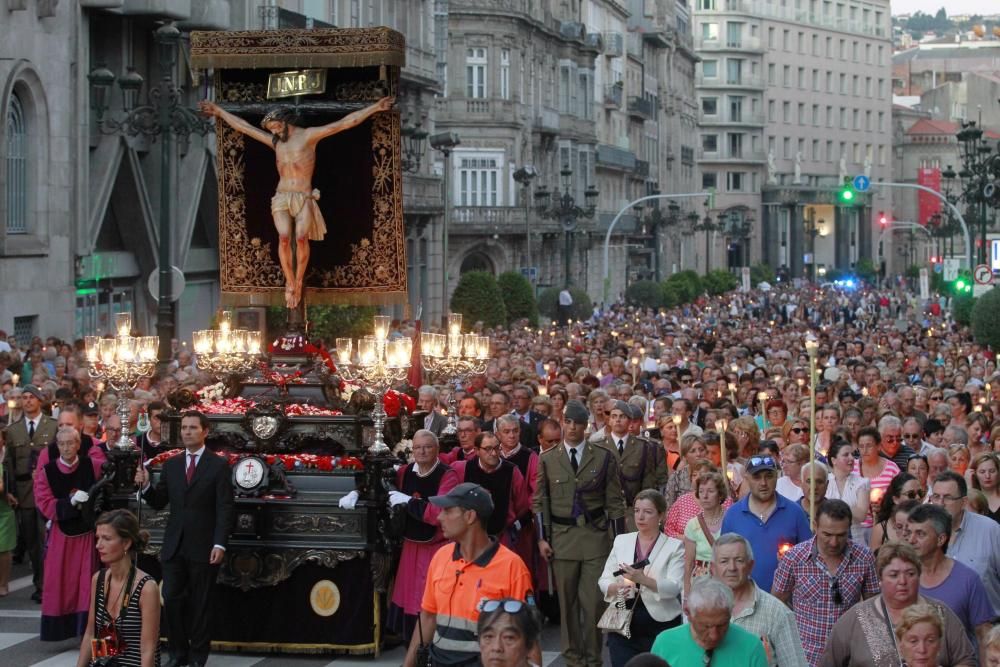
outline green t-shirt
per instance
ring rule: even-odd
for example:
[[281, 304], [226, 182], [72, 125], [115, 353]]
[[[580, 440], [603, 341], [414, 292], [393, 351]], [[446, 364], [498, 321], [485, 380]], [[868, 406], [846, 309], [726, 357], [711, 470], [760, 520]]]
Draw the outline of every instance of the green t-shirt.
[[[723, 640], [713, 653], [711, 666], [767, 667], [766, 655], [760, 639], [735, 624], [731, 623]], [[652, 647], [652, 653], [668, 662], [671, 667], [704, 667], [705, 650], [695, 642], [690, 632], [690, 625], [686, 624], [661, 632], [657, 637]]]

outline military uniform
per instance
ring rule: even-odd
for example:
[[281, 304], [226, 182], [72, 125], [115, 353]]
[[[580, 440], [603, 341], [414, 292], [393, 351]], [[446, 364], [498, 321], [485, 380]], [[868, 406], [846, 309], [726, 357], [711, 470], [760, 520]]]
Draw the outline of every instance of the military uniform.
[[[632, 510], [635, 497], [641, 490], [654, 489], [662, 492], [667, 480], [667, 471], [663, 449], [647, 439], [631, 435], [620, 437], [612, 433], [603, 444], [618, 457], [620, 483], [626, 508], [625, 514], [628, 531], [635, 531], [634, 516]], [[619, 440], [624, 440], [623, 452], [619, 453], [618, 444]]]
[[610, 525], [620, 532], [624, 529], [625, 506], [620, 483], [617, 454], [601, 443], [578, 443], [578, 468], [574, 473], [566, 443], [546, 451], [540, 456], [537, 487], [533, 500], [533, 510], [539, 522], [540, 539], [546, 539], [554, 551], [552, 566], [561, 609], [561, 644], [567, 667], [600, 667], [602, 663], [601, 633], [596, 626], [603, 609], [603, 601], [597, 583], [611, 548]]
[[40, 454], [50, 443], [55, 441], [57, 429], [57, 421], [43, 413], [39, 416], [33, 437], [29, 437], [27, 422], [23, 418], [7, 427], [4, 432], [6, 447], [4, 466], [9, 471], [14, 482], [14, 488], [9, 490], [18, 500], [17, 514], [18, 529], [23, 537], [32, 567], [34, 587], [40, 591], [42, 587], [42, 568], [41, 547], [44, 540], [44, 520], [36, 508], [33, 490], [33, 477]]

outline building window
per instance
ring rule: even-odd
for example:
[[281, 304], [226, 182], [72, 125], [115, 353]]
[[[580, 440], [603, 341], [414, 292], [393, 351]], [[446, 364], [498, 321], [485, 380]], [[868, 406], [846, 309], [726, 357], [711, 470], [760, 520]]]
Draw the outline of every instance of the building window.
[[702, 114], [709, 116], [713, 116], [718, 113], [717, 102], [717, 98], [713, 97], [707, 97], [702, 99]]
[[510, 49], [505, 48], [501, 49], [500, 60], [500, 74], [499, 78], [500, 96], [501, 99], [510, 99]]
[[776, 85], [776, 65], [773, 63], [769, 63], [767, 72], [768, 82], [769, 85]]
[[727, 191], [732, 192], [740, 192], [744, 191], [745, 185], [745, 172], [727, 172]]
[[579, 94], [578, 98], [580, 106], [578, 116], [586, 120], [592, 120], [594, 103], [593, 96], [592, 72], [588, 70], [580, 70], [578, 74], [579, 88]]
[[470, 156], [461, 158], [459, 165], [459, 182], [460, 206], [477, 207], [499, 205], [501, 195], [499, 191], [500, 163], [500, 158], [488, 156]]
[[487, 63], [486, 48], [468, 48], [466, 62], [467, 86], [466, 96], [469, 98], [486, 98], [486, 88], [485, 84]]
[[709, 79], [717, 78], [718, 72], [717, 61], [713, 60], [707, 60], [702, 62], [702, 69], [703, 77]]
[[702, 24], [701, 25], [702, 34], [701, 36], [703, 41], [718, 41], [718, 23], [707, 22]]
[[714, 172], [702, 172], [702, 189], [706, 190], [710, 188], [717, 188], [717, 174]]
[[775, 114], [776, 105], [774, 100], [768, 100], [768, 122], [775, 122], [776, 119]]
[[833, 144], [832, 140], [826, 140], [826, 159], [828, 162], [832, 162], [834, 158]]
[[6, 142], [7, 150], [5, 158], [7, 173], [5, 188], [7, 205], [6, 218], [6, 230], [8, 234], [22, 234], [27, 232], [27, 204], [28, 188], [27, 177], [28, 173], [27, 162], [28, 144], [25, 114], [18, 94], [14, 92], [11, 96], [7, 114], [6, 131]]
[[706, 134], [702, 136], [702, 148], [705, 153], [714, 153], [718, 151], [718, 135], [714, 134]]
[[30, 341], [39, 334], [38, 329], [38, 315], [32, 315], [28, 316], [18, 316], [14, 317], [13, 325], [13, 334], [18, 341]]

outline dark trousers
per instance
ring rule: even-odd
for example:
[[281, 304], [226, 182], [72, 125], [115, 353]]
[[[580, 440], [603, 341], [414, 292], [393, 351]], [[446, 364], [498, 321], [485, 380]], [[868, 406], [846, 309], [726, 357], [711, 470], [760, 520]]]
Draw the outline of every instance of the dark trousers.
[[218, 567], [205, 562], [195, 562], [178, 554], [162, 563], [163, 585], [162, 589], [169, 653], [178, 660], [206, 662], [210, 649], [210, 624], [209, 613]]
[[674, 619], [664, 623], [657, 623], [650, 618], [647, 611], [643, 610], [647, 623], [642, 627], [631, 629], [640, 631], [627, 638], [615, 632], [607, 632], [607, 646], [612, 667], [622, 667], [637, 655], [650, 652], [657, 635], [662, 631], [680, 625], [683, 617], [679, 615]]
[[34, 508], [20, 508], [16, 510], [17, 529], [24, 542], [24, 546], [31, 564], [33, 585], [37, 591], [41, 591], [43, 586], [43, 557], [42, 550], [45, 538], [45, 518]]

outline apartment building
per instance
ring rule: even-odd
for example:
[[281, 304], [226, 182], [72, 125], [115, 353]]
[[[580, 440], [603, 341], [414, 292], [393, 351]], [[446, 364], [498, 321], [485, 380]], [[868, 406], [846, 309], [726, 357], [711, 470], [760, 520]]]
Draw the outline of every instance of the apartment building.
[[[887, 197], [880, 189], [848, 206], [839, 205], [836, 194], [845, 177], [863, 174], [875, 181], [891, 179], [891, 54], [889, 2], [880, 1], [796, 0], [787, 4], [760, 0], [698, 0], [694, 12], [696, 49], [700, 57], [697, 86], [700, 108], [700, 161], [703, 187], [716, 189], [715, 207], [721, 235], [750, 219], [750, 256], [774, 267], [787, 267], [793, 277], [821, 276], [828, 268], [848, 268], [862, 257], [872, 258], [873, 213]], [[730, 242], [730, 258], [737, 250]]]

